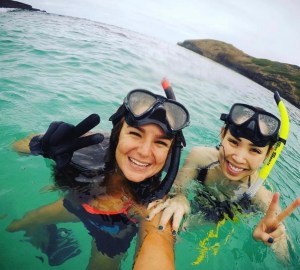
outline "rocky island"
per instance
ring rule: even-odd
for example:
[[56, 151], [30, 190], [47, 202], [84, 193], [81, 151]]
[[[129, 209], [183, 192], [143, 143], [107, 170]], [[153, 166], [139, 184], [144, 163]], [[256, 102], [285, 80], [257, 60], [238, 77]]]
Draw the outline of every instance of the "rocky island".
[[221, 41], [206, 39], [199, 40], [188, 40], [177, 44], [221, 64], [239, 73], [252, 80], [273, 92], [278, 91], [281, 96], [298, 108], [300, 108], [300, 67], [294, 65], [277, 62], [265, 59], [256, 58], [249, 55], [231, 45]]
[[33, 8], [32, 6], [27, 4], [16, 1], [8, 0], [1, 0], [0, 3], [0, 8], [14, 8], [27, 10], [34, 11], [41, 11], [41, 10]]

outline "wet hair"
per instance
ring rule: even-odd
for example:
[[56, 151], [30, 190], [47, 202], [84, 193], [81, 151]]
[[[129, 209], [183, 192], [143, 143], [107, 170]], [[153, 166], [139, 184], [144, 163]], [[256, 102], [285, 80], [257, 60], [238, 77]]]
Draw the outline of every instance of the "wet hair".
[[[271, 149], [277, 141], [278, 140], [274, 140], [270, 139], [269, 142], [264, 146], [268, 146], [269, 147], [268, 150], [269, 152]], [[225, 123], [224, 130], [224, 137], [229, 129], [230, 130], [232, 124], [227, 123], [226, 125]], [[235, 137], [233, 134], [231, 135]]]

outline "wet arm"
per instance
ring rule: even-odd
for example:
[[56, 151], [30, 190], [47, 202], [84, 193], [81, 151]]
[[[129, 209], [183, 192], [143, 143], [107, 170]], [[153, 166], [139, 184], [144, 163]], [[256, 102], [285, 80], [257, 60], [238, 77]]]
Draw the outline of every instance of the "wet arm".
[[[271, 247], [274, 252], [279, 260], [283, 262], [288, 262], [290, 258], [289, 256], [287, 240], [287, 235], [285, 227], [283, 223], [277, 224], [276, 217], [281, 211], [279, 204], [274, 204], [274, 218], [266, 216], [261, 219], [253, 233], [254, 240], [261, 241], [267, 245]], [[254, 199], [254, 201], [262, 211], [262, 212], [266, 213], [271, 203], [273, 197], [273, 193], [268, 190], [263, 186], [257, 193]], [[269, 241], [270, 235], [271, 235], [274, 242], [270, 243]]]
[[175, 240], [171, 232], [171, 227], [169, 223], [163, 230], [158, 230], [159, 222], [161, 216], [160, 214], [153, 218], [150, 222], [142, 219], [140, 228], [139, 237], [138, 241], [139, 245], [134, 265], [134, 270], [141, 270], [166, 269], [170, 270], [175, 269], [174, 260], [174, 244]]
[[14, 220], [6, 229], [7, 231], [12, 232], [23, 230], [27, 231], [28, 230], [33, 229], [39, 226], [54, 224], [62, 222], [75, 222], [79, 219], [74, 215], [66, 210], [66, 209], [63, 205], [63, 198], [53, 203], [39, 208], [31, 211], [25, 214], [23, 218], [19, 220]]

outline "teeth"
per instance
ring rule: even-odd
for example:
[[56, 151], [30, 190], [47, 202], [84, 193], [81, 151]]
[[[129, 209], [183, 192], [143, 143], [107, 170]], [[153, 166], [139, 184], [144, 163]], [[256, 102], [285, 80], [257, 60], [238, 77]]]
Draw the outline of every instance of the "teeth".
[[238, 168], [234, 166], [230, 163], [228, 163], [230, 168], [234, 171], [236, 172], [240, 172], [244, 170], [245, 169], [239, 168]]
[[135, 159], [131, 158], [129, 158], [131, 162], [132, 162], [137, 165], [142, 167], [146, 167], [150, 165], [149, 163], [144, 163], [140, 162]]

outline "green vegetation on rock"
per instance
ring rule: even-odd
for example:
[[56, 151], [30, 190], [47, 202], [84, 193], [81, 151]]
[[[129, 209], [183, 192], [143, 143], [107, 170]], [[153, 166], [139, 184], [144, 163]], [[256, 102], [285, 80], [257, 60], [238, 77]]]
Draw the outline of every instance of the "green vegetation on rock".
[[239, 73], [261, 85], [273, 92], [278, 91], [281, 96], [300, 109], [300, 67], [297, 66], [264, 59], [255, 58], [234, 47], [233, 45], [220, 41], [207, 39], [205, 40], [187, 40], [177, 45], [179, 45], [217, 62]]

